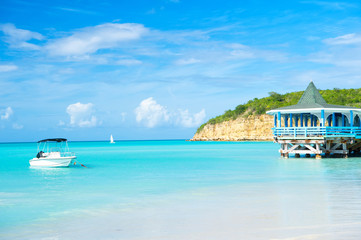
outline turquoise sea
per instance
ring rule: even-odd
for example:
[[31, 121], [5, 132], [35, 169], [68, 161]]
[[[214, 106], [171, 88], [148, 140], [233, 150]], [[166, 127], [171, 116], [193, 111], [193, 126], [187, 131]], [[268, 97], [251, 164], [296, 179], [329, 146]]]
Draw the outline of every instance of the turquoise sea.
[[270, 142], [192, 142], [178, 140], [176, 141], [120, 141], [113, 144], [106, 142], [70, 142], [68, 147], [78, 155], [78, 161], [88, 168], [77, 165], [68, 168], [38, 169], [29, 167], [28, 160], [36, 155], [36, 143], [0, 143], [0, 239], [288, 239], [361, 239], [361, 158], [336, 159], [336, 158], [317, 160], [313, 158], [295, 158], [283, 159], [279, 157], [278, 145]]

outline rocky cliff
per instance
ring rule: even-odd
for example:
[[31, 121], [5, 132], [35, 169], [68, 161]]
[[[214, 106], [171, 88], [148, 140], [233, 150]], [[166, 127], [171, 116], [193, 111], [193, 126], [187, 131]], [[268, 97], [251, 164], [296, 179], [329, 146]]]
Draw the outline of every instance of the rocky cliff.
[[236, 119], [214, 124], [207, 123], [203, 128], [203, 129], [196, 133], [191, 140], [196, 141], [243, 141], [247, 140], [252, 141], [269, 141], [273, 140], [271, 128], [273, 127], [273, 116], [264, 114], [256, 116], [252, 115], [247, 117], [240, 116]]

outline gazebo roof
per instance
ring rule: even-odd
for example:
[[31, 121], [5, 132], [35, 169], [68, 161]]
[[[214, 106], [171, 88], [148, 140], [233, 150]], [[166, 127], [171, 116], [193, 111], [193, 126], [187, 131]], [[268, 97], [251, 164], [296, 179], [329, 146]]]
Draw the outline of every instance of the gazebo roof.
[[337, 105], [328, 104], [321, 95], [312, 81], [311, 81], [307, 88], [304, 92], [298, 103], [295, 105], [288, 106], [270, 110], [271, 111], [267, 111], [268, 114], [273, 114], [277, 112], [297, 112], [297, 110], [300, 110], [300, 112], [304, 112], [306, 110], [312, 111], [318, 109], [331, 110], [335, 110], [337, 109], [342, 111], [343, 109], [344, 111], [351, 110], [357, 110], [361, 111], [361, 109], [360, 108]]
[[312, 81], [310, 83], [304, 92], [297, 105], [305, 105], [305, 106], [309, 105], [311, 106], [315, 104], [322, 105], [326, 105], [327, 103], [321, 95]]

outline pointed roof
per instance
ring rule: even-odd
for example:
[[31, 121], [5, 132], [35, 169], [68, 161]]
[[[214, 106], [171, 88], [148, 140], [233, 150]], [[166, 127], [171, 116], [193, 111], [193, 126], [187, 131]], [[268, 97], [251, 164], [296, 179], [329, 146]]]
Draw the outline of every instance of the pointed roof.
[[311, 81], [307, 88], [304, 92], [297, 105], [305, 105], [318, 104], [322, 105], [327, 103], [321, 95], [312, 81]]
[[311, 111], [314, 109], [340, 109], [347, 110], [345, 109], [352, 110], [361, 110], [361, 109], [358, 108], [339, 105], [336, 105], [328, 104], [324, 99], [312, 81], [310, 83], [304, 92], [298, 103], [295, 105], [288, 106], [275, 109], [266, 112], [271, 114], [280, 111], [293, 112], [296, 110], [306, 110], [306, 109]]

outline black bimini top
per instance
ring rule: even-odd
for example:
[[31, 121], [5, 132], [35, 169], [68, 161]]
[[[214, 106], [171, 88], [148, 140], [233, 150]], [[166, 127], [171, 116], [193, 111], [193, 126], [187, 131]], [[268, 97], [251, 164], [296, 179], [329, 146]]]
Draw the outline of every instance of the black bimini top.
[[64, 142], [68, 140], [64, 138], [53, 138], [51, 139], [46, 139], [38, 141], [38, 143], [45, 142]]

